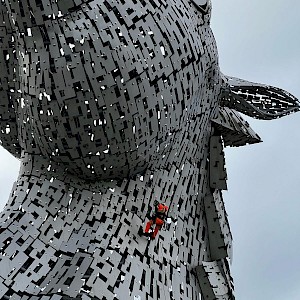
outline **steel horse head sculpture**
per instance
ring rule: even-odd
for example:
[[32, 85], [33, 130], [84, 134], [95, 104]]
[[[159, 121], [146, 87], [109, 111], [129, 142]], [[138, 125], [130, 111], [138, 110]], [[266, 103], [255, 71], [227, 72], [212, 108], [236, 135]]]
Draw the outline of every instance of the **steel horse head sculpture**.
[[[238, 146], [261, 141], [238, 112], [262, 119], [274, 119], [298, 110], [297, 99], [281, 89], [225, 76], [219, 70], [217, 49], [210, 25], [211, 2], [207, 0], [55, 0], [1, 0], [0, 13], [0, 80], [0, 144], [21, 161], [20, 173], [0, 218], [0, 299], [60, 300], [67, 299], [145, 300], [156, 299], [234, 299], [228, 261], [231, 256], [231, 235], [223, 203], [221, 191], [227, 187], [223, 153], [223, 146]], [[168, 208], [166, 222], [154, 240], [141, 235], [154, 201], [163, 202]]]

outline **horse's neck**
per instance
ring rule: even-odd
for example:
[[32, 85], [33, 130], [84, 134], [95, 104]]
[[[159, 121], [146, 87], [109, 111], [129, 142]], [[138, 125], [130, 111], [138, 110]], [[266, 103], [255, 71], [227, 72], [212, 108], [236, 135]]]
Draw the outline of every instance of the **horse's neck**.
[[[0, 249], [7, 264], [17, 266], [13, 274], [3, 273], [17, 287], [23, 275], [27, 280], [21, 290], [33, 295], [60, 293], [74, 297], [78, 295], [77, 281], [83, 286], [83, 279], [92, 296], [102, 297], [102, 290], [107, 290], [99, 280], [95, 283], [88, 279], [100, 272], [112, 283], [116, 279], [113, 270], [117, 270], [118, 262], [122, 257], [124, 272], [130, 278], [140, 278], [139, 272], [145, 272], [150, 279], [153, 269], [158, 269], [158, 262], [162, 262], [162, 256], [167, 267], [180, 266], [184, 272], [188, 272], [192, 267], [200, 265], [200, 261], [210, 259], [208, 237], [202, 198], [209, 190], [207, 176], [207, 160], [204, 154], [196, 165], [192, 160], [182, 159], [185, 152], [170, 156], [175, 163], [164, 164], [164, 168], [149, 170], [142, 175], [129, 180], [103, 182], [95, 184], [84, 184], [64, 174], [62, 170], [56, 170], [54, 165], [39, 162], [40, 157], [23, 157], [21, 172], [5, 209], [0, 218], [0, 226], [4, 231], [0, 241]], [[168, 216], [172, 221], [166, 226], [167, 230], [161, 230], [154, 243], [148, 244], [148, 239], [138, 234], [144, 228], [148, 211], [154, 208], [154, 199], [169, 206]], [[23, 274], [28, 265], [27, 254], [31, 252], [31, 268]], [[65, 277], [73, 278], [72, 282], [76, 283], [76, 288], [71, 288]], [[195, 281], [185, 283], [197, 290]], [[41, 268], [37, 274], [31, 272], [37, 265]], [[84, 263], [78, 269], [78, 262], [83, 259]], [[142, 255], [146, 258], [141, 261], [138, 255]], [[180, 156], [180, 163], [175, 161]], [[165, 287], [173, 283], [165, 283]], [[20, 252], [21, 258], [16, 256]]]
[[[91, 184], [87, 184], [69, 175], [64, 175], [63, 170], [56, 168], [53, 164], [41, 163], [38, 157], [23, 157], [19, 178], [13, 188], [8, 202], [0, 217], [2, 225], [8, 226], [13, 219], [17, 219], [25, 214], [31, 219], [39, 218], [39, 222], [35, 221], [35, 226], [42, 226], [42, 221], [51, 218], [61, 220], [61, 225], [74, 223], [81, 210], [87, 216], [97, 211], [98, 218], [101, 210], [109, 215], [120, 214], [125, 211], [131, 211], [144, 221], [147, 211], [153, 207], [154, 199], [165, 203], [172, 209], [174, 214], [178, 211], [176, 207], [180, 198], [185, 200], [191, 195], [202, 193], [205, 177], [204, 172], [200, 176], [199, 169], [205, 169], [206, 161], [202, 160], [202, 166], [186, 162], [176, 166], [176, 164], [170, 165], [168, 169], [157, 169], [153, 171], [148, 170], [142, 175], [138, 175], [134, 178], [130, 179], [104, 181]], [[76, 227], [81, 227], [88, 219], [81, 218], [76, 221]]]

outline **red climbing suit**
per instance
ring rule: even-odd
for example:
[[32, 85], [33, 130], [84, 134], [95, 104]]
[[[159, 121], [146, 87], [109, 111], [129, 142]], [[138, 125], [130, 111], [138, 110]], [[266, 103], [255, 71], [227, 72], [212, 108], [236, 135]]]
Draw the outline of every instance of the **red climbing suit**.
[[156, 226], [151, 236], [151, 238], [155, 238], [159, 230], [160, 230], [164, 223], [164, 220], [167, 214], [168, 208], [168, 206], [159, 203], [155, 208], [155, 213], [152, 217], [147, 223], [145, 229], [145, 234], [148, 234], [151, 227], [155, 224]]

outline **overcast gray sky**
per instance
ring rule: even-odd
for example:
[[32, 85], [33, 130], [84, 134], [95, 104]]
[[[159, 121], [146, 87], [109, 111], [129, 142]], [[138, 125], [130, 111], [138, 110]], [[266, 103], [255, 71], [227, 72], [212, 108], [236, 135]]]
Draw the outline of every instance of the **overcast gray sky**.
[[[232, 269], [235, 285], [237, 300], [300, 300], [300, 201], [299, 197], [300, 177], [300, 113], [274, 121], [259, 121], [248, 118], [247, 120], [263, 139], [264, 143], [243, 147], [226, 149], [226, 156], [229, 190], [225, 194], [226, 205], [234, 240], [234, 251]], [[266, 83], [286, 89], [300, 98], [300, 0], [253, 0], [249, 1], [227, 0], [213, 0], [213, 27], [219, 50], [220, 63], [223, 73], [257, 82]]]
[[[229, 192], [225, 192], [226, 206], [234, 238], [234, 255], [232, 271], [235, 282], [237, 300], [300, 300], [300, 202], [299, 197], [300, 173], [300, 113], [274, 121], [257, 121], [249, 118], [248, 121], [264, 140], [261, 144], [238, 148], [226, 149]], [[212, 23], [219, 50], [221, 69], [225, 74], [259, 82], [271, 84], [285, 89], [300, 97], [300, 0], [253, 0], [249, 1], [227, 0], [213, 0], [213, 19]], [[18, 171], [18, 161], [0, 147], [0, 206], [4, 206]]]

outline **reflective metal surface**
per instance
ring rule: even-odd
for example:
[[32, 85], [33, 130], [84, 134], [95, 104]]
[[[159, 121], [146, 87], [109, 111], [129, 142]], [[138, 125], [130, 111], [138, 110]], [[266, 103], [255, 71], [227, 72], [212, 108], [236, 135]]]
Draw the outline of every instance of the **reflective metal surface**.
[[[0, 66], [1, 70], [0, 133], [1, 145], [21, 160], [21, 170], [4, 210], [0, 216], [0, 299], [39, 299], [50, 300], [83, 299], [118, 299], [125, 300], [164, 299], [234, 299], [229, 267], [232, 248], [232, 239], [222, 196], [222, 189], [226, 189], [226, 174], [223, 147], [259, 142], [260, 138], [241, 117], [238, 111], [257, 118], [270, 119], [282, 116], [299, 109], [298, 102], [292, 95], [279, 89], [224, 76], [219, 70], [216, 44], [210, 26], [211, 1], [165, 0], [142, 1], [138, 0], [85, 1], [81, 0], [36, 1], [2, 0], [0, 8]], [[169, 206], [168, 220], [154, 241], [138, 234], [144, 227], [155, 199]]]

